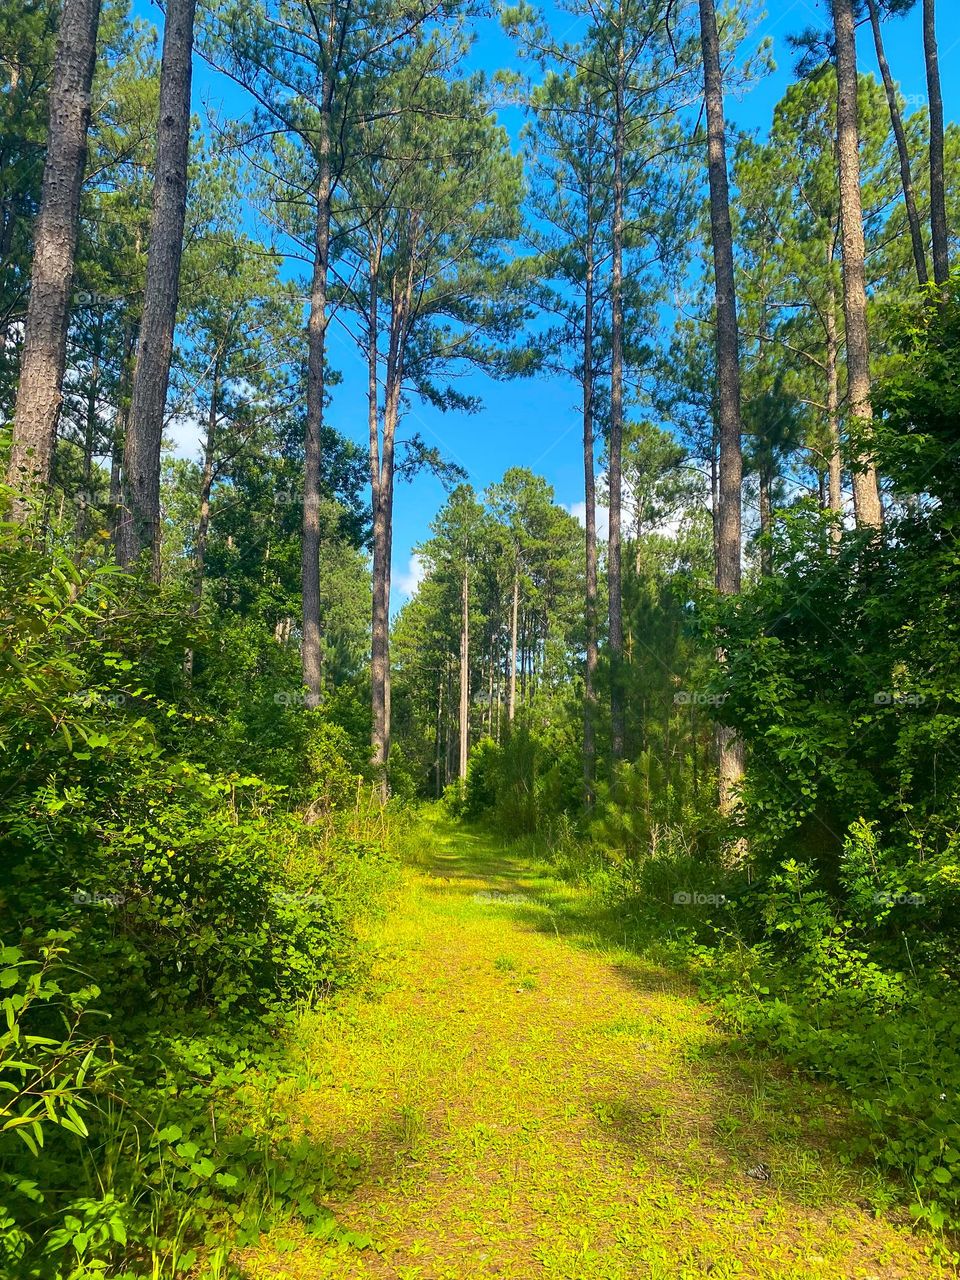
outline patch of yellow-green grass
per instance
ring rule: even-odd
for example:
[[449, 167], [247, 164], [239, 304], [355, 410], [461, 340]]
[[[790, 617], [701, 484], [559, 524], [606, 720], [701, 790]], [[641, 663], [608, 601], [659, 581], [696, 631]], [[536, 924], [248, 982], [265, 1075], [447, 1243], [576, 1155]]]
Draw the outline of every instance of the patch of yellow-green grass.
[[326, 1200], [346, 1229], [371, 1235], [377, 1247], [360, 1251], [312, 1241], [295, 1226], [271, 1234], [243, 1260], [254, 1280], [385, 1277], [401, 1280], [532, 1280], [701, 1280], [919, 1279], [952, 1274], [892, 1212], [894, 1198], [879, 1176], [845, 1158], [849, 1121], [837, 1097], [761, 1062], [738, 1060], [686, 982], [578, 929], [575, 940], [564, 931], [576, 914], [577, 891], [501, 849], [494, 839], [458, 829], [435, 817], [394, 909], [380, 928], [380, 963], [372, 989], [302, 1019], [294, 1049], [300, 1078], [282, 1103], [319, 1144], [348, 1149], [360, 1161], [355, 1185]]

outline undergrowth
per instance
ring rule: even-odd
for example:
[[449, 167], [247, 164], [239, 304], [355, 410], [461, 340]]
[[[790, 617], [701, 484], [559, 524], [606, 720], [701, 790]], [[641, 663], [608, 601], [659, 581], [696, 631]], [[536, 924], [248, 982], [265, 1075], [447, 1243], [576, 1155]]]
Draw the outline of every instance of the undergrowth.
[[[0, 1276], [5, 1280], [80, 1280], [92, 1276], [218, 1279], [236, 1274], [230, 1256], [280, 1216], [295, 1215], [315, 1236], [362, 1248], [369, 1241], [340, 1228], [323, 1199], [354, 1176], [350, 1154], [308, 1143], [271, 1101], [288, 1078], [286, 1042], [299, 1011], [362, 979], [369, 963], [365, 921], [380, 909], [394, 877], [405, 815], [382, 809], [354, 763], [361, 750], [329, 716], [300, 706], [291, 730], [302, 747], [300, 773], [283, 778], [252, 776], [232, 763], [209, 670], [218, 662], [216, 639], [186, 632], [180, 600], [96, 561], [87, 564], [0, 530], [0, 618], [8, 640], [0, 654], [0, 825], [4, 829], [0, 918]], [[265, 665], [266, 705], [291, 722], [287, 703], [275, 703]], [[182, 661], [188, 647], [194, 656], [190, 679]]]
[[644, 957], [691, 974], [746, 1052], [771, 1052], [805, 1073], [840, 1084], [862, 1121], [853, 1149], [898, 1177], [905, 1186], [912, 1216], [952, 1239], [960, 1227], [960, 1000], [954, 977], [938, 952], [918, 939], [916, 912], [932, 902], [937, 886], [928, 879], [883, 878], [873, 830], [861, 826], [849, 836], [844, 863], [849, 880], [846, 898], [827, 892], [812, 867], [791, 859], [762, 881], [694, 851], [679, 828], [660, 829], [656, 855], [628, 858], [614, 856], [564, 818], [539, 835], [514, 842], [528, 856], [541, 857], [587, 892], [596, 926]]

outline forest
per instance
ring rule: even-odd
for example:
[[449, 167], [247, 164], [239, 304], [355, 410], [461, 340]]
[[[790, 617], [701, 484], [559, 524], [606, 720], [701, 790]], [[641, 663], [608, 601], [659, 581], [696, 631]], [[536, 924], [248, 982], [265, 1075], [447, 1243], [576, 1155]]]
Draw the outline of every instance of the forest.
[[0, 1280], [474, 1280], [895, 1280], [960, 1274], [960, 154], [960, 97], [952, 81], [960, 14], [937, 0], [818, 0], [765, 10], [754, 0], [527, 0], [0, 0]]

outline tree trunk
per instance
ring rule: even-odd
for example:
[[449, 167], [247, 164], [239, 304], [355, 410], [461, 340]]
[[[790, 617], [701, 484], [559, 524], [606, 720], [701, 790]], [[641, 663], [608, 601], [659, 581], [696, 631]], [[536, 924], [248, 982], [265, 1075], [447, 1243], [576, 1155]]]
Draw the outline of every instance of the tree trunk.
[[527, 697], [528, 619], [528, 611], [524, 607], [520, 621], [520, 667], [519, 671], [520, 681], [520, 702], [525, 702]]
[[[389, 625], [393, 518], [395, 436], [399, 419], [403, 374], [404, 345], [413, 285], [411, 274], [406, 281], [404, 292], [398, 297], [395, 290], [390, 325], [390, 338], [386, 366], [382, 449], [377, 448], [375, 420], [371, 418], [371, 477], [373, 496], [373, 595], [371, 637], [372, 762], [379, 776], [381, 799], [387, 800], [391, 720]], [[376, 386], [376, 350], [374, 346], [371, 385]], [[371, 324], [376, 325], [376, 301], [371, 301]]]
[[[742, 491], [741, 390], [739, 358], [739, 338], [725, 134], [724, 100], [719, 41], [714, 0], [699, 0], [708, 134], [708, 154], [711, 226], [717, 297], [716, 311], [719, 442], [719, 471], [716, 552], [716, 579], [719, 592], [729, 595], [739, 593], [741, 584]], [[728, 814], [736, 805], [736, 790], [742, 779], [744, 766], [742, 744], [730, 729], [720, 725], [717, 736], [721, 810]]]
[[[853, 423], [862, 427], [872, 422], [870, 356], [867, 307], [865, 255], [859, 148], [858, 83], [855, 24], [851, 0], [833, 0], [838, 84], [838, 144], [843, 257], [844, 303], [846, 323], [849, 413]], [[871, 456], [862, 453], [853, 469], [854, 501], [857, 521], [860, 526], [879, 528], [882, 518], [876, 469]]]
[[518, 646], [519, 581], [519, 554], [514, 569], [513, 589], [511, 615], [511, 637], [510, 660], [508, 691], [508, 722], [512, 724], [515, 719]]
[[166, 10], [160, 77], [159, 128], [144, 301], [123, 467], [124, 510], [116, 541], [120, 565], [130, 568], [145, 549], [150, 549], [154, 579], [160, 579], [160, 462], [166, 400], [179, 294], [179, 285], [186, 207], [191, 115], [192, 54], [197, 0], [169, 0]]
[[[839, 361], [840, 342], [837, 324], [837, 305], [832, 279], [826, 312], [827, 344], [826, 356], [827, 372], [827, 410], [829, 441], [829, 472], [828, 505], [830, 511], [841, 517], [843, 511], [840, 418]], [[842, 536], [842, 528], [839, 519], [832, 530], [833, 542], [839, 542]], [[833, 272], [832, 253], [828, 265], [828, 271]]]
[[761, 466], [759, 478], [759, 512], [761, 543], [760, 562], [760, 568], [762, 576], [770, 576], [773, 571], [772, 549], [769, 543], [773, 523], [772, 518], [771, 477], [765, 466]]
[[495, 679], [495, 637], [491, 636], [488, 657], [488, 684], [486, 730], [486, 737], [492, 738], [493, 732], [494, 693]]
[[931, 221], [933, 250], [934, 280], [939, 287], [945, 284], [949, 276], [949, 248], [945, 190], [944, 115], [936, 27], [935, 0], [923, 0], [923, 30], [930, 119], [930, 161]]
[[502, 697], [503, 693], [502, 668], [500, 661], [500, 645], [498, 640], [497, 651], [497, 669], [495, 675], [495, 690], [496, 704], [494, 738], [499, 746], [502, 736]]
[[112, 425], [111, 438], [111, 461], [109, 497], [109, 516], [111, 536], [115, 550], [119, 526], [122, 519], [122, 463], [129, 420], [129, 399], [137, 339], [138, 325], [128, 318], [124, 323], [123, 353], [118, 404]]
[[923, 235], [911, 170], [909, 151], [896, 86], [893, 80], [885, 52], [877, 0], [868, 0], [868, 7], [878, 61], [886, 93], [892, 125], [898, 152], [902, 184], [914, 258], [919, 283], [923, 288], [928, 282], [928, 270]]
[[443, 769], [442, 762], [443, 736], [443, 696], [445, 671], [441, 669], [438, 692], [435, 750], [435, 798], [439, 800], [442, 794], [442, 773]]
[[30, 495], [49, 487], [65, 369], [68, 323], [78, 229], [80, 197], [86, 157], [100, 0], [64, 0], [49, 100], [49, 130], [39, 212], [35, 227], [31, 280], [7, 481], [17, 493], [11, 514], [22, 521], [30, 510]]
[[720, 555], [720, 540], [719, 536], [720, 524], [720, 489], [718, 448], [719, 444], [717, 424], [715, 419], [711, 426], [712, 435], [711, 440], [710, 474], [711, 496], [711, 531], [713, 558], [715, 573], [715, 582], [719, 571]]
[[613, 198], [611, 281], [611, 367], [609, 463], [608, 610], [608, 642], [610, 654], [611, 751], [614, 763], [622, 758], [624, 746], [622, 577], [622, 529], [623, 347], [623, 296], [624, 176], [625, 128], [623, 31], [619, 33], [615, 95]]
[[460, 710], [459, 733], [459, 776], [462, 781], [466, 779], [469, 754], [469, 712], [470, 690], [469, 655], [469, 570], [465, 564], [462, 585], [462, 605], [460, 651]]
[[198, 610], [202, 597], [210, 519], [210, 502], [214, 473], [214, 463], [219, 404], [220, 363], [218, 358], [214, 365], [211, 386], [211, 396], [205, 442], [200, 494], [200, 503], [195, 552], [194, 613]]
[[[204, 448], [204, 457], [201, 477], [200, 500], [194, 559], [194, 584], [191, 616], [195, 617], [199, 614], [203, 592], [206, 553], [210, 519], [210, 500], [214, 475], [214, 464], [219, 395], [220, 365], [219, 356], [214, 363], [211, 390], [211, 397]], [[184, 659], [184, 673], [188, 680], [193, 676], [194, 652], [192, 648], [186, 651]]]
[[585, 507], [585, 584], [586, 646], [584, 679], [583, 762], [584, 797], [588, 808], [594, 803], [596, 772], [596, 729], [597, 707], [596, 675], [598, 664], [598, 566], [593, 389], [594, 276], [594, 253], [592, 215], [592, 188], [587, 187], [587, 227], [585, 253], [585, 274], [583, 360], [583, 452]]
[[[307, 407], [305, 432], [301, 567], [302, 609], [302, 676], [308, 706], [318, 707], [322, 697], [321, 585], [320, 576], [322, 474], [322, 436], [325, 390], [325, 352], [328, 321], [327, 306], [333, 188], [331, 169], [331, 131], [334, 74], [329, 65], [323, 76], [318, 144], [319, 174], [317, 189], [317, 210], [308, 330]], [[337, 18], [336, 6], [331, 5], [327, 33], [329, 54], [334, 46]]]
[[97, 445], [103, 329], [103, 317], [102, 312], [98, 317], [93, 339], [93, 348], [86, 392], [82, 469], [82, 483], [77, 522], [78, 537], [83, 538], [88, 534], [92, 524], [90, 517], [91, 509], [98, 504], [99, 496], [92, 493], [93, 463]]

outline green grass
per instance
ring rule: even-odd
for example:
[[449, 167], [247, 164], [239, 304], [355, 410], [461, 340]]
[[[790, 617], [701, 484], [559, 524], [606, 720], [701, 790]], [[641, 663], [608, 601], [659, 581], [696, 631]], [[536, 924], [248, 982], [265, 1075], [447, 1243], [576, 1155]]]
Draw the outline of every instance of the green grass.
[[[674, 1280], [745, 1277], [782, 1280], [922, 1279], [953, 1274], [895, 1213], [896, 1195], [873, 1169], [847, 1158], [852, 1122], [840, 1096], [795, 1078], [769, 1062], [739, 1057], [684, 979], [626, 951], [588, 896], [483, 834], [455, 828], [436, 813], [428, 815], [402, 890], [375, 938], [381, 957], [369, 989], [302, 1018], [294, 1048], [297, 1077], [281, 1103], [314, 1141], [349, 1151], [358, 1168], [350, 1182], [325, 1201], [346, 1229], [371, 1236], [375, 1246], [360, 1251], [311, 1240], [294, 1227], [270, 1234], [243, 1261], [255, 1280], [382, 1277], [452, 1280], [497, 1276], [509, 1280]], [[769, 1180], [749, 1175], [766, 1165]]]

